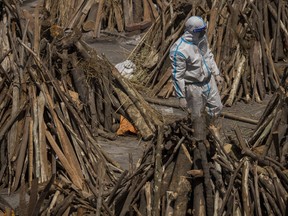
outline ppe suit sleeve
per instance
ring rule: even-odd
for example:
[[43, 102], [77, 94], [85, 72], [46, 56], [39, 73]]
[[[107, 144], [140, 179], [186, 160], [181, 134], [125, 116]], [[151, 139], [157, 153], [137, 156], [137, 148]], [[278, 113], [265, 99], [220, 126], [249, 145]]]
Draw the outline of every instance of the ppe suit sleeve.
[[172, 79], [177, 98], [181, 98], [185, 97], [185, 83], [184, 76], [186, 69], [186, 59], [184, 55], [180, 52], [178, 51], [174, 51], [170, 53], [170, 57], [172, 69]]
[[211, 50], [210, 49], [209, 47], [207, 53], [206, 61], [209, 62], [209, 66], [211, 71], [214, 76], [220, 75], [220, 72], [218, 67], [214, 59], [214, 56]]

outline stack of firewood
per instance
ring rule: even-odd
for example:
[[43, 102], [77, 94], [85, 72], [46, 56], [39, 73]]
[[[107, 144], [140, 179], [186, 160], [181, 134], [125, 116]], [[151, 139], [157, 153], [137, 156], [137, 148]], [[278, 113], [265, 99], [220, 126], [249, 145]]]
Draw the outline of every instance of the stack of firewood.
[[206, 136], [202, 140], [192, 132], [190, 120], [182, 120], [159, 128], [157, 136], [150, 147], [144, 154], [137, 169], [131, 174], [119, 180], [116, 194], [114, 199], [116, 215], [125, 215], [129, 213], [134, 215], [287, 215], [288, 175], [288, 166], [287, 162], [288, 150], [287, 129], [288, 125], [287, 114], [287, 79], [284, 87], [279, 88], [267, 107], [261, 118], [257, 127], [249, 140], [244, 139], [239, 128], [235, 127], [236, 140], [224, 140], [215, 126], [211, 125]]
[[[33, 17], [22, 11], [16, 1], [9, 2], [5, 0], [0, 3], [0, 47], [1, 51], [0, 62], [0, 147], [0, 187], [8, 189], [9, 193], [21, 189], [19, 212], [29, 215], [66, 215], [76, 212], [80, 215], [86, 214], [107, 215], [125, 215], [129, 212], [144, 215], [165, 213], [174, 215], [197, 214], [218, 212], [219, 214], [262, 213], [286, 214], [288, 180], [286, 175], [287, 137], [287, 87], [285, 79], [282, 87], [278, 88], [280, 82], [275, 67], [275, 62], [283, 59], [280, 50], [286, 53], [287, 31], [286, 3], [280, 0], [278, 5], [267, 1], [265, 5], [260, 2], [247, 1], [217, 2], [206, 1], [190, 3], [186, 1], [156, 1], [161, 13], [152, 6], [153, 0], [142, 0], [144, 19], [132, 20], [131, 1], [123, 1], [128, 14], [124, 20], [120, 17], [122, 1], [44, 1], [44, 7], [37, 6]], [[221, 91], [226, 105], [232, 105], [234, 101], [245, 96], [248, 102], [253, 97], [260, 102], [266, 92], [278, 89], [263, 115], [257, 128], [248, 141], [244, 141], [239, 130], [235, 129], [237, 139], [226, 145], [212, 126], [208, 138], [200, 141], [193, 136], [189, 120], [178, 121], [163, 127], [161, 116], [143, 98], [129, 81], [123, 78], [107, 60], [89, 47], [81, 38], [82, 28], [88, 30], [92, 28], [97, 38], [102, 28], [132, 31], [138, 29], [145, 29], [151, 20], [156, 20], [130, 57], [140, 68], [136, 77], [138, 82], [144, 83], [152, 89], [152, 95], [170, 96], [173, 90], [169, 81], [170, 72], [166, 61], [170, 46], [180, 35], [186, 18], [194, 14], [205, 16], [208, 14], [210, 42], [218, 63], [225, 77], [226, 84]], [[137, 169], [131, 173], [125, 172], [102, 150], [97, 141], [99, 135], [111, 139], [115, 138], [114, 132], [121, 115], [128, 119], [145, 139], [156, 138], [144, 154]], [[0, 211], [10, 207], [0, 198]], [[96, 18], [92, 24], [88, 24], [90, 13]], [[276, 27], [271, 29], [266, 25], [274, 22]], [[245, 47], [243, 38], [252, 43]], [[31, 196], [27, 206], [26, 192]], [[270, 44], [272, 36], [276, 39]]]
[[[162, 120], [160, 115], [150, 106], [128, 81], [121, 77], [119, 73], [104, 56], [100, 56], [81, 39], [81, 32], [76, 29], [64, 31], [57, 25], [48, 25], [44, 22], [41, 7], [37, 7], [33, 18], [27, 20], [17, 2], [12, 4], [5, 1], [1, 5], [1, 14], [0, 25], [1, 29], [0, 82], [0, 144], [1, 148], [0, 161], [0, 188], [7, 188], [9, 193], [16, 192], [19, 188], [23, 189], [23, 199], [20, 206], [21, 212], [25, 212], [29, 215], [48, 214], [61, 214], [76, 210], [87, 212], [99, 213], [112, 211], [103, 199], [108, 197], [115, 184], [119, 174], [123, 172], [122, 168], [103, 151], [97, 140], [98, 135], [112, 140], [116, 138], [115, 131], [119, 125], [120, 115], [129, 120], [143, 139], [151, 139]], [[30, 193], [29, 207], [25, 201], [25, 193]], [[50, 199], [46, 200], [52, 193], [55, 197]], [[3, 204], [0, 208], [3, 211]]]
[[135, 0], [131, 1], [127, 0], [111, 0], [107, 1], [103, 0], [78, 0], [66, 1], [64, 0], [55, 2], [51, 0], [44, 1], [44, 7], [50, 15], [48, 20], [46, 20], [48, 23], [60, 26], [64, 29], [73, 29], [77, 28], [82, 30], [84, 32], [93, 32], [93, 37], [97, 38], [101, 37], [101, 33], [116, 35], [125, 34], [131, 32], [142, 32], [152, 25], [152, 22], [159, 16], [161, 8], [168, 3], [159, 1], [153, 3], [153, 0]]
[[177, 1], [177, 4], [173, 1], [168, 5], [131, 54], [129, 58], [137, 64], [137, 73], [134, 78], [135, 83], [141, 83], [150, 88], [149, 96], [155, 96], [167, 98], [173, 95], [173, 88], [170, 77], [171, 73], [169, 55], [169, 50], [171, 46], [182, 34], [185, 21], [192, 15], [197, 15], [202, 17], [208, 24], [208, 39], [209, 44], [219, 68], [225, 80], [225, 85], [221, 86], [221, 91], [222, 99], [226, 106], [230, 106], [236, 101], [243, 100], [247, 102], [254, 100], [258, 102], [263, 100], [266, 93], [275, 91], [279, 85], [279, 80], [287, 63], [288, 47], [288, 5], [287, 1], [241, 1], [235, 0], [233, 1], [193, 1], [190, 4], [185, 1]]

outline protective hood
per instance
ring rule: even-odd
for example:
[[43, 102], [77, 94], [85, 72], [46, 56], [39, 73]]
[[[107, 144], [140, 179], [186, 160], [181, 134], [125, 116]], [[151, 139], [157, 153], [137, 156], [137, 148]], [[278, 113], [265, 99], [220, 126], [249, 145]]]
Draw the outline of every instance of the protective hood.
[[207, 27], [206, 23], [204, 21], [201, 17], [197, 16], [192, 16], [186, 21], [185, 26], [185, 32], [183, 36], [185, 40], [198, 44], [199, 40], [200, 42], [204, 37], [206, 32], [205, 31]]

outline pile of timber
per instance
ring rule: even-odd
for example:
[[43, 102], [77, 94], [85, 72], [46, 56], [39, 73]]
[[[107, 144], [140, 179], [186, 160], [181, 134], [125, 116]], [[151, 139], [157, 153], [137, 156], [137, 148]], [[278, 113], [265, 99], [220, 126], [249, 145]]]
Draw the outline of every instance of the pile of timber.
[[[0, 47], [0, 148], [0, 187], [7, 189], [9, 194], [21, 190], [21, 196], [19, 212], [28, 215], [50, 214], [61, 215], [73, 212], [88, 213], [100, 215], [104, 212], [112, 216], [111, 208], [107, 206], [106, 202], [119, 176], [123, 172], [122, 168], [103, 151], [96, 138], [100, 136], [110, 139], [116, 138], [113, 128], [119, 126], [120, 115], [129, 120], [135, 127], [142, 139], [151, 139], [162, 120], [160, 115], [150, 106], [128, 81], [121, 77], [119, 73], [104, 56], [100, 56], [81, 39], [81, 32], [76, 29], [64, 31], [56, 25], [47, 26], [43, 19], [44, 14], [40, 7], [36, 8], [33, 20], [26, 19], [18, 3], [8, 3], [4, 0], [1, 4], [0, 33], [1, 40]], [[0, 198], [0, 211], [3, 211], [10, 206]], [[30, 196], [29, 205], [25, 199], [27, 192]]]
[[208, 41], [215, 58], [217, 64], [225, 80], [225, 84], [220, 88], [222, 100], [225, 105], [230, 106], [236, 101], [243, 100], [247, 102], [254, 100], [258, 102], [262, 101], [267, 93], [274, 92], [279, 86], [279, 81], [287, 64], [288, 48], [288, 1], [267, 0], [263, 1], [244, 1], [234, 0], [232, 1], [171, 1], [162, 11], [161, 15], [153, 24], [129, 57], [137, 66], [137, 70], [133, 82], [143, 84], [150, 89], [149, 94], [150, 97], [156, 97], [167, 98], [173, 95], [173, 86], [171, 80], [171, 73], [169, 55], [169, 50], [171, 46], [183, 33], [185, 21], [192, 15], [197, 15], [202, 17], [208, 24]]
[[57, 25], [64, 29], [73, 29], [77, 28], [84, 32], [92, 33], [93, 38], [98, 38], [104, 34], [108, 34], [121, 36], [136, 34], [144, 31], [151, 26], [154, 21], [161, 14], [161, 9], [166, 2], [167, 1], [139, 0], [83, 0], [61, 0], [56, 2], [52, 0], [45, 0], [43, 5], [42, 5], [45, 12], [44, 16], [49, 14], [44, 21], [48, 25]]
[[[279, 88], [267, 106], [261, 118], [257, 127], [248, 141], [244, 139], [239, 128], [235, 127], [236, 140], [224, 140], [221, 136], [217, 127], [210, 125], [207, 137], [203, 133], [199, 135], [192, 134], [191, 122], [185, 119], [158, 128], [157, 135], [152, 144], [144, 154], [137, 169], [131, 174], [118, 180], [117, 189], [114, 200], [115, 204], [115, 214], [120, 216], [129, 215], [241, 215], [287, 215], [288, 203], [288, 165], [287, 161], [288, 151], [287, 126], [288, 128], [287, 111], [288, 102], [287, 98], [288, 88], [287, 70], [285, 87]], [[203, 123], [199, 122], [200, 131], [205, 131]], [[204, 139], [198, 138], [204, 135]]]

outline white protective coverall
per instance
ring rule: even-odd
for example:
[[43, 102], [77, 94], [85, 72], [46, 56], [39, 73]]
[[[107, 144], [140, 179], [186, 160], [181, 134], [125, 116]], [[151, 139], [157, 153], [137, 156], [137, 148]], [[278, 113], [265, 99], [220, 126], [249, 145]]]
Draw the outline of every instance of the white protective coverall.
[[223, 107], [215, 79], [215, 77], [220, 76], [219, 70], [214, 60], [214, 56], [208, 46], [207, 37], [205, 33], [206, 28], [206, 24], [202, 18], [197, 16], [192, 16], [185, 22], [185, 32], [172, 46], [170, 50], [170, 57], [172, 65], [172, 78], [176, 94], [176, 95], [180, 100], [186, 98], [187, 103], [187, 107], [190, 111], [193, 119], [202, 116], [204, 109], [212, 118], [218, 116]]

